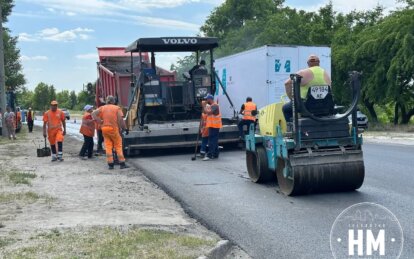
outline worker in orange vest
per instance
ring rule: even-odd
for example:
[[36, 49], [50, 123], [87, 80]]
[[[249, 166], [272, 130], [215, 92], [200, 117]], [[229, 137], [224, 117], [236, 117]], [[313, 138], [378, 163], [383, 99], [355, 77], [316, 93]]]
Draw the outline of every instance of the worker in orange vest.
[[21, 129], [21, 113], [20, 108], [16, 108], [16, 120], [15, 127], [16, 131]]
[[[80, 132], [84, 137], [84, 142], [80, 151], [79, 155], [81, 159], [85, 160], [89, 157], [89, 159], [93, 157], [93, 151], [94, 143], [93, 139], [95, 132], [95, 123], [93, 119], [91, 114], [93, 111], [93, 106], [91, 105], [87, 105], [83, 108], [85, 112], [82, 118], [82, 123], [80, 128]], [[85, 156], [87, 153], [87, 158]]]
[[109, 169], [114, 169], [114, 158], [112, 150], [115, 149], [117, 154], [121, 170], [128, 167], [125, 163], [125, 158], [123, 154], [122, 143], [121, 130], [125, 130], [128, 134], [125, 123], [122, 117], [122, 113], [121, 108], [115, 105], [115, 98], [112, 96], [108, 96], [107, 99], [106, 105], [102, 106], [93, 112], [92, 115], [93, 119], [97, 121], [101, 126], [102, 131], [105, 142], [105, 146], [107, 161]]
[[200, 127], [201, 141], [200, 154], [197, 156], [203, 158], [205, 157], [207, 152], [208, 139], [209, 133], [208, 135], [207, 120], [207, 115], [205, 112], [207, 101], [202, 101], [202, 112], [201, 116]]
[[251, 97], [247, 97], [245, 102], [241, 107], [240, 112], [243, 116], [242, 120], [238, 123], [239, 134], [239, 138], [244, 141], [244, 132], [243, 128], [246, 124], [247, 126], [247, 130], [249, 130], [251, 124], [256, 122], [257, 107], [255, 103], [254, 104]]
[[206, 96], [207, 104], [205, 109], [205, 113], [207, 114], [206, 126], [208, 129], [208, 151], [207, 156], [203, 158], [203, 161], [209, 161], [210, 159], [214, 159], [219, 157], [219, 149], [218, 145], [219, 135], [220, 128], [222, 128], [222, 121], [220, 109], [219, 105], [214, 101], [213, 95], [209, 94]]
[[[63, 141], [66, 134], [66, 129], [65, 116], [64, 112], [57, 108], [58, 102], [54, 100], [51, 103], [51, 109], [44, 113], [43, 118], [43, 135], [46, 139], [47, 136], [51, 146], [52, 156], [52, 162], [57, 161], [63, 161]], [[56, 155], [56, 142], [58, 147], [58, 152]], [[63, 126], [63, 131], [61, 130]]]

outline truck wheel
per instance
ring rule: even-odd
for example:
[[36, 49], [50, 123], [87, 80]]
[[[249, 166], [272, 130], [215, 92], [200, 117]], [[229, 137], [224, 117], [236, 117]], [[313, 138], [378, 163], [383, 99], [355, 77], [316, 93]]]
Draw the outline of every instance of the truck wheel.
[[246, 160], [247, 170], [250, 178], [253, 182], [258, 183], [262, 183], [270, 181], [275, 179], [275, 174], [271, 172], [268, 167], [267, 155], [265, 150], [264, 147], [258, 146], [260, 147], [256, 147], [256, 151], [255, 152], [247, 151], [246, 154]]

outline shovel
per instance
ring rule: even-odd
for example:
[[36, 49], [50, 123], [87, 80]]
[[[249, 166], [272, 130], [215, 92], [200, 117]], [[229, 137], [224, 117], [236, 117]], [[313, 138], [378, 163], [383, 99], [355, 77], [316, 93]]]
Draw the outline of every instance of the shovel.
[[46, 138], [44, 138], [44, 142], [45, 146], [42, 148], [39, 147], [37, 150], [37, 157], [46, 157], [51, 155], [51, 150], [48, 146], [47, 148]]

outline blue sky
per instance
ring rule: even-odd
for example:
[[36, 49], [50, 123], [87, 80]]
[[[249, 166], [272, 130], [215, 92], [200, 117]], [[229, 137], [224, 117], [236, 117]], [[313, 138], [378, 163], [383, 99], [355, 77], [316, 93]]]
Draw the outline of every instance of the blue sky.
[[[14, 9], [6, 26], [12, 30], [12, 34], [19, 37], [18, 45], [21, 51], [21, 60], [24, 67], [24, 73], [28, 82], [26, 86], [31, 90], [40, 82], [52, 84], [59, 90], [65, 89], [78, 91], [82, 89], [83, 84], [96, 80], [97, 46], [126, 46], [138, 38], [143, 37], [178, 36], [190, 36], [195, 35], [199, 32], [199, 28], [213, 9], [225, 0], [16, 0]], [[395, 8], [395, 0], [333, 0], [334, 7], [337, 11], [348, 12], [353, 9], [364, 10], [374, 7], [378, 2], [391, 10]], [[308, 10], [315, 10], [326, 4], [329, 0], [287, 0], [285, 4], [290, 6]], [[163, 61], [159, 55], [158, 64], [169, 69], [169, 64], [177, 59], [177, 55], [163, 55]]]

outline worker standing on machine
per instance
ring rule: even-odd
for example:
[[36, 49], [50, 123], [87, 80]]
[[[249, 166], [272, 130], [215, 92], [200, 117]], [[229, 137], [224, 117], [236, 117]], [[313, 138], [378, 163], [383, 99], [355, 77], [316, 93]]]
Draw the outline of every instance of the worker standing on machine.
[[238, 122], [239, 136], [240, 140], [244, 140], [244, 132], [243, 128], [246, 124], [247, 126], [247, 130], [249, 130], [251, 124], [256, 122], [256, 118], [255, 116], [257, 113], [257, 105], [253, 102], [251, 97], [247, 97], [245, 102], [241, 107], [240, 112], [243, 116], [242, 120]]
[[206, 126], [208, 129], [208, 152], [206, 157], [204, 157], [203, 161], [209, 161], [210, 159], [214, 159], [219, 157], [219, 149], [218, 145], [219, 135], [220, 128], [222, 128], [222, 122], [220, 108], [218, 104], [214, 100], [213, 95], [209, 94], [205, 97], [209, 106], [206, 105], [205, 113], [207, 114], [207, 119]]
[[115, 148], [119, 161], [120, 169], [129, 168], [125, 163], [125, 158], [123, 154], [122, 143], [121, 130], [125, 130], [127, 131], [125, 123], [122, 117], [122, 113], [121, 108], [115, 105], [115, 98], [112, 96], [107, 96], [107, 104], [99, 108], [92, 113], [93, 119], [97, 121], [97, 123], [101, 124], [102, 133], [105, 140], [105, 148], [108, 166], [110, 170], [114, 168], [114, 162], [113, 149]]
[[[331, 80], [328, 74], [324, 69], [320, 67], [320, 60], [318, 56], [314, 55], [310, 55], [307, 60], [308, 68], [301, 70], [296, 73], [302, 77], [301, 82], [301, 98], [305, 99], [307, 95], [308, 89], [313, 86], [324, 85], [331, 85]], [[283, 105], [282, 110], [286, 121], [288, 126], [288, 131], [292, 132], [292, 119], [293, 115], [292, 102], [293, 96], [292, 85], [292, 81], [289, 77], [289, 79], [285, 81], [285, 89], [287, 95], [291, 101]]]
[[[44, 113], [43, 118], [43, 135], [46, 139], [47, 136], [51, 146], [52, 156], [52, 162], [57, 161], [63, 161], [63, 141], [66, 134], [66, 124], [65, 119], [66, 121], [65, 114], [61, 110], [57, 108], [59, 102], [55, 101], [51, 101], [51, 109]], [[57, 156], [56, 153], [56, 142], [58, 146]], [[61, 130], [63, 126], [63, 131]]]

